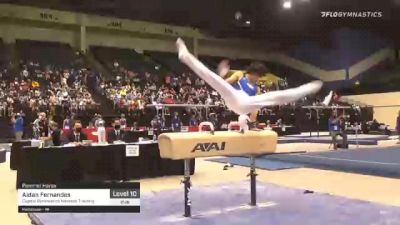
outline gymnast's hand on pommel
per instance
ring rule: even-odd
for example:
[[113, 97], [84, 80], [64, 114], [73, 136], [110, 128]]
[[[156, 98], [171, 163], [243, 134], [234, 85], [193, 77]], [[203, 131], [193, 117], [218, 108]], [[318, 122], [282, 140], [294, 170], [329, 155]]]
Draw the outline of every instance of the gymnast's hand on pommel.
[[249, 123], [251, 120], [248, 115], [244, 114], [243, 115], [239, 115], [238, 120], [238, 124], [240, 128], [240, 131], [243, 132], [250, 130]]

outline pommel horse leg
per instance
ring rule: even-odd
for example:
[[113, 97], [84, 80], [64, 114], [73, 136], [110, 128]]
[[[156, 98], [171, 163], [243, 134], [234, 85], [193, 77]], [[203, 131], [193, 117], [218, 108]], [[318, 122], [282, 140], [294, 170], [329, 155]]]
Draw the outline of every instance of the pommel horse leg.
[[[191, 208], [190, 191], [191, 187], [190, 174], [190, 159], [184, 159], [184, 178], [182, 182], [184, 185], [184, 217], [191, 217]], [[214, 132], [214, 127], [212, 123], [210, 122], [203, 122], [199, 124], [199, 131], [202, 132], [204, 126], [209, 126], [211, 130], [210, 134], [211, 133], [213, 136]]]
[[251, 200], [250, 205], [252, 206], [256, 206], [256, 179], [257, 173], [256, 175], [255, 160], [255, 156], [251, 155], [250, 158], [250, 172], [248, 176], [250, 176], [250, 182]]
[[184, 217], [191, 217], [191, 208], [190, 191], [191, 187], [190, 174], [190, 159], [185, 159], [184, 162], [184, 178], [182, 182], [184, 185]]

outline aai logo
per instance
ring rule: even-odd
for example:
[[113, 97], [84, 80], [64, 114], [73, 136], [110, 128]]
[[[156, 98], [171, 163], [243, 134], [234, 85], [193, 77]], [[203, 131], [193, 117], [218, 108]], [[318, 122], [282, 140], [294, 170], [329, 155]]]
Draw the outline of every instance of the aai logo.
[[200, 143], [196, 144], [192, 151], [191, 151], [192, 153], [196, 151], [208, 152], [211, 151], [215, 150], [216, 151], [220, 151], [225, 150], [225, 142], [221, 142], [220, 144], [216, 142], [208, 142], [206, 143]]

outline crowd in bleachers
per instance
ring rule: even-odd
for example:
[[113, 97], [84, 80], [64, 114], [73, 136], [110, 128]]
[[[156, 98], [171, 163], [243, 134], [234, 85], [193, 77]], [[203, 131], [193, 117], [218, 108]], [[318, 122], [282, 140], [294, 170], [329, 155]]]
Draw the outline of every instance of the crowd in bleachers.
[[49, 118], [59, 123], [63, 121], [66, 116], [74, 118], [83, 117], [93, 112], [97, 106], [87, 88], [87, 81], [88, 77], [91, 72], [84, 67], [75, 65], [70, 67], [50, 64], [42, 64], [37, 61], [31, 60], [21, 60], [18, 65], [8, 68], [2, 70], [1, 75], [0, 84], [1, 88], [0, 93], [0, 117], [11, 117], [17, 113], [24, 115], [26, 124], [32, 123], [37, 117], [40, 112], [46, 113]]
[[103, 91], [108, 98], [113, 101], [116, 108], [128, 108], [129, 110], [142, 109], [145, 104], [159, 103], [168, 104], [178, 104], [182, 103], [187, 104], [207, 104], [211, 105], [218, 104], [222, 104], [222, 100], [218, 94], [207, 86], [204, 81], [197, 78], [192, 74], [166, 74], [162, 79], [157, 75], [151, 74], [147, 72], [141, 77], [134, 73], [132, 77], [123, 76], [115, 81], [108, 82], [103, 86]]

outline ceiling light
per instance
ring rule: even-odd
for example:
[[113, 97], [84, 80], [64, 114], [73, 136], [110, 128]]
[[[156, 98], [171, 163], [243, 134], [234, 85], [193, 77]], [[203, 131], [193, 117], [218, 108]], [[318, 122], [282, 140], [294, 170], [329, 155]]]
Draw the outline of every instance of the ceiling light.
[[284, 0], [283, 3], [283, 5], [282, 5], [284, 9], [290, 9], [292, 6], [292, 1], [290, 0]]
[[239, 11], [237, 11], [234, 16], [235, 16], [236, 21], [237, 20], [240, 20], [242, 17], [242, 13]]

